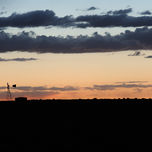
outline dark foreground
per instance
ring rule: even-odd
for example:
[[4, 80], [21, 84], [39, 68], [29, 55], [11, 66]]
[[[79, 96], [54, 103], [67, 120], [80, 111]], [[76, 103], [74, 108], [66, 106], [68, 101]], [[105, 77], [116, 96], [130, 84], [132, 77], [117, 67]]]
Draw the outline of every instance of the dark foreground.
[[0, 101], [1, 106], [3, 104], [7, 105], [5, 104], [16, 104], [14, 105], [23, 104], [27, 104], [25, 105], [32, 104], [39, 104], [56, 105], [60, 105], [64, 104], [65, 106], [65, 104], [72, 105], [81, 104], [82, 106], [82, 104], [86, 105], [91, 104], [93, 105], [98, 104], [100, 105], [105, 104], [109, 105], [116, 104], [121, 104], [119, 105], [124, 104], [152, 104], [152, 99], [144, 99], [146, 98], [140, 99], [136, 99], [138, 98], [132, 99], [127, 98], [121, 99], [98, 99], [94, 98], [96, 99], [80, 99], [64, 100], [49, 99], [45, 100], [35, 100], [21, 101], [23, 100], [17, 101]]
[[93, 100], [46, 100], [21, 102], [0, 102], [0, 152], [7, 151], [32, 152], [37, 152], [66, 151], [86, 151], [90, 150], [94, 152], [99, 151], [103, 152], [110, 151], [132, 152], [137, 151], [151, 151], [152, 139], [152, 100], [148, 99], [136, 100], [138, 99], [108, 100], [99, 100], [95, 99]]

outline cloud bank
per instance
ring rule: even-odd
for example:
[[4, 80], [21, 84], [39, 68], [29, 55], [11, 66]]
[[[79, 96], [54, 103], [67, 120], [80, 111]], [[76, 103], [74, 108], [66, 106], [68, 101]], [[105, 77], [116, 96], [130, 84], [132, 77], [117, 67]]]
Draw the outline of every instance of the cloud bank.
[[12, 35], [3, 31], [0, 32], [0, 51], [1, 53], [5, 52], [20, 51], [32, 52], [41, 53], [86, 53], [107, 52], [113, 52], [118, 51], [133, 50], [137, 51], [138, 50], [151, 50], [152, 48], [152, 28], [146, 28], [148, 27], [143, 28], [137, 28], [134, 32], [127, 30], [123, 33], [113, 36], [107, 33], [105, 34], [107, 35], [101, 35], [97, 33], [95, 33], [91, 36], [83, 36], [81, 35], [77, 37], [67, 36], [66, 38], [64, 37], [58, 37], [50, 36], [48, 37], [43, 35], [41, 36], [37, 36], [32, 32], [23, 32], [17, 35]]
[[80, 16], [76, 18], [76, 21], [79, 22], [86, 22], [81, 25], [79, 25], [79, 24], [76, 26], [85, 28], [90, 27], [100, 27], [98, 28], [103, 27], [137, 27], [148, 26], [152, 26], [152, 16], [141, 16], [139, 17], [129, 16], [125, 14], [115, 15], [110, 15], [106, 14], [108, 15], [90, 15]]
[[[137, 27], [148, 26], [152, 26], [152, 16], [146, 16], [148, 15], [152, 15], [150, 14], [151, 12], [150, 11], [146, 11], [141, 13], [141, 16], [137, 17], [127, 15], [133, 11], [131, 7], [129, 9], [110, 11], [107, 14], [103, 15], [84, 15], [76, 17], [74, 17], [71, 15], [66, 16], [62, 17], [57, 16], [52, 10], [48, 10], [42, 11], [44, 10], [38, 10], [21, 14], [14, 13], [10, 16], [6, 17], [0, 17], [0, 27], [15, 27], [19, 28], [30, 27], [49, 26], [71, 27], [77, 27], [81, 28], [94, 27], [92, 28], [99, 27]], [[98, 8], [94, 7], [89, 7], [88, 11], [96, 10]]]

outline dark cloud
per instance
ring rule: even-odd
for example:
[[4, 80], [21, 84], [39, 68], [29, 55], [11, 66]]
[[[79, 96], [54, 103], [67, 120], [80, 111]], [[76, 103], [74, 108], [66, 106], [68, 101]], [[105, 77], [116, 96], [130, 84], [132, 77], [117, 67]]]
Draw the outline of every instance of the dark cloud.
[[38, 60], [35, 58], [17, 58], [9, 59], [1, 58], [0, 56], [0, 62], [4, 62], [15, 61], [20, 62], [33, 61]]
[[139, 13], [142, 15], [152, 15], [152, 12], [148, 10], [143, 12]]
[[129, 9], [123, 9], [125, 10], [120, 9], [122, 10], [111, 11], [107, 12], [107, 14], [112, 15], [125, 15], [131, 13], [133, 11], [132, 8], [127, 8]]
[[51, 25], [54, 26], [66, 26], [66, 24], [70, 24], [72, 21], [72, 17], [70, 16], [61, 17], [61, 18], [56, 16], [54, 12], [50, 10], [43, 11], [39, 10], [40, 11], [34, 11], [22, 14], [19, 14], [15, 13], [8, 17], [0, 17], [0, 27], [18, 27], [22, 28], [23, 27], [30, 27], [47, 26]]
[[108, 15], [89, 15], [81, 16], [77, 17], [76, 21], [79, 22], [86, 22], [82, 24], [84, 25], [82, 26], [78, 24], [78, 25], [76, 26], [85, 28], [88, 27], [137, 27], [148, 26], [152, 26], [152, 16], [141, 16], [139, 17], [129, 16], [125, 14], [117, 15], [110, 15], [106, 14]]
[[144, 58], [152, 58], [152, 56], [147, 56]]
[[144, 27], [146, 28], [138, 28], [134, 31], [131, 31], [127, 30], [123, 33], [113, 36], [107, 33], [105, 34], [107, 35], [100, 35], [97, 33], [95, 33], [91, 36], [83, 36], [81, 35], [77, 37], [68, 36], [66, 37], [59, 37], [49, 36], [49, 37], [42, 35], [43, 36], [38, 36], [32, 35], [33, 33], [32, 32], [26, 33], [28, 32], [23, 32], [18, 35], [11, 35], [2, 31], [0, 33], [0, 52], [24, 51], [28, 52], [47, 53], [85, 53], [106, 52], [113, 52], [117, 51], [134, 50], [136, 51], [141, 50], [151, 50], [152, 48], [152, 28], [148, 28]]
[[3, 15], [7, 13], [7, 11], [2, 11], [1, 10], [0, 15]]
[[99, 9], [95, 7], [91, 7], [86, 10], [88, 11], [93, 11]]
[[[15, 13], [10, 16], [6, 17], [0, 17], [0, 27], [16, 27], [20, 28], [29, 27], [33, 27], [46, 26], [44, 27], [50, 26], [69, 27], [77, 27], [81, 28], [94, 27], [137, 27], [148, 26], [152, 26], [152, 16], [142, 16], [136, 17], [127, 15], [133, 11], [130, 7], [129, 9], [110, 11], [107, 14], [103, 15], [85, 15], [76, 17], [76, 18], [70, 15], [69, 16], [61, 17], [56, 16], [56, 15], [53, 11], [49, 10], [44, 11], [40, 10], [29, 12], [23, 14], [19, 14]], [[92, 7], [88, 8], [91, 10], [97, 9], [98, 8]]]
[[132, 54], [127, 55], [129, 56], [141, 56], [142, 55], [140, 51], [137, 51]]
[[151, 88], [152, 86], [152, 85], [145, 84], [147, 85], [143, 84], [130, 84], [123, 83], [123, 84], [114, 85], [116, 84], [105, 85], [95, 85], [92, 87], [88, 87], [85, 89], [92, 90], [98, 90], [105, 91], [118, 89], [123, 88], [127, 88], [127, 89], [132, 88], [136, 88], [140, 89], [143, 88]]

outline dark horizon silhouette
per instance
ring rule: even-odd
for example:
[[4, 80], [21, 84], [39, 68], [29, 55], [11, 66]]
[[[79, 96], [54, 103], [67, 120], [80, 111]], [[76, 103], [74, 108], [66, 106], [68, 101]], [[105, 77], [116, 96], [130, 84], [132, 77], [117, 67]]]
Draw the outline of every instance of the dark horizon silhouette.
[[43, 103], [50, 104], [85, 104], [83, 105], [92, 104], [110, 104], [108, 105], [113, 104], [152, 104], [152, 98], [147, 99], [145, 98], [140, 98], [142, 99], [136, 98], [126, 98], [110, 99], [96, 99], [98, 98], [90, 99], [29, 99], [26, 97], [19, 97], [14, 99], [2, 101], [0, 101], [0, 105], [2, 103], [25, 103], [30, 104], [28, 103], [34, 104], [38, 103], [43, 104]]

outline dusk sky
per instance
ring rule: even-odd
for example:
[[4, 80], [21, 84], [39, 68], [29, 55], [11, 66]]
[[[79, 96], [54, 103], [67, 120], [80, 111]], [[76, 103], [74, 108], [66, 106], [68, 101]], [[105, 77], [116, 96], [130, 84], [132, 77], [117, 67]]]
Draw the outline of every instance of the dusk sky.
[[26, 96], [31, 99], [49, 99], [54, 98], [58, 99], [101, 98], [152, 98], [152, 36], [152, 0], [62, 0], [0, 0], [0, 100], [6, 99], [6, 85], [8, 81], [11, 85], [16, 84], [17, 88], [11, 89], [13, 97]]

